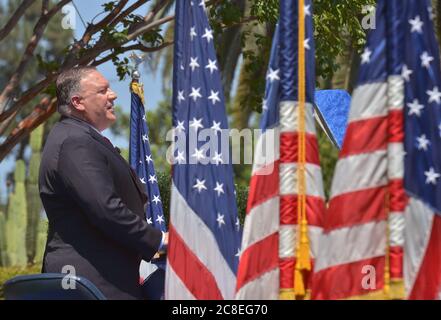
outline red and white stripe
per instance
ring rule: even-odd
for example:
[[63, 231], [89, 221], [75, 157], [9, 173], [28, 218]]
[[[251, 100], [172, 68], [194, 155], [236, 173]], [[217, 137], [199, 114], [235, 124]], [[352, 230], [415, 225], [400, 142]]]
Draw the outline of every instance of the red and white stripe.
[[[279, 209], [280, 205], [279, 188], [279, 127], [266, 130], [259, 139], [256, 148], [248, 198], [247, 211], [244, 226], [241, 249], [241, 253], [237, 275], [236, 299], [277, 299], [279, 292], [279, 270], [278, 266], [279, 228]], [[266, 149], [265, 157], [260, 151]], [[269, 149], [264, 146], [271, 146]]]
[[312, 293], [312, 299], [338, 299], [361, 295], [369, 293], [372, 287], [363, 288], [364, 266], [372, 266], [376, 272], [375, 290], [382, 289], [384, 284], [384, 272], [387, 235], [387, 220], [386, 195], [388, 183], [388, 140], [388, 116], [387, 83], [371, 83], [358, 87], [354, 90], [349, 117], [349, 121], [343, 145], [335, 171], [331, 191], [331, 197], [328, 210], [323, 223], [324, 229], [314, 270]]
[[[236, 299], [277, 299], [281, 290], [293, 291], [294, 285], [294, 272], [296, 249], [297, 219], [297, 195], [298, 185], [297, 181], [298, 141], [298, 116], [297, 103], [293, 101], [280, 102], [280, 124], [277, 128], [269, 129], [262, 135], [257, 145], [257, 150], [262, 150], [261, 144], [274, 145], [273, 153], [266, 153], [266, 158], [262, 160], [262, 154], [256, 153], [250, 187], [247, 212], [242, 243], [242, 249], [237, 278]], [[318, 147], [311, 103], [306, 105], [306, 209], [312, 262], [317, 253], [319, 240], [322, 231], [321, 226], [322, 216], [325, 209], [321, 170], [319, 164]]]
[[169, 241], [167, 260], [165, 291], [165, 300], [186, 300], [190, 299], [207, 300], [232, 299], [234, 295], [235, 276], [228, 265], [220, 251], [215, 238], [211, 231], [200, 218], [189, 206], [174, 184], [172, 184], [170, 212]]
[[405, 224], [404, 217], [404, 213], [408, 200], [404, 188], [404, 147], [403, 143], [404, 139], [404, 117], [403, 113], [404, 101], [404, 79], [400, 76], [389, 76], [388, 81], [388, 107], [389, 111], [388, 118], [388, 176], [389, 198], [389, 213], [388, 217], [389, 239], [389, 262], [390, 278], [393, 280], [403, 280], [403, 260], [404, 228]]
[[441, 218], [440, 214], [434, 214], [433, 210], [417, 199], [410, 197], [409, 203], [404, 213], [406, 227], [404, 233], [404, 277], [408, 299], [427, 300], [441, 300]]

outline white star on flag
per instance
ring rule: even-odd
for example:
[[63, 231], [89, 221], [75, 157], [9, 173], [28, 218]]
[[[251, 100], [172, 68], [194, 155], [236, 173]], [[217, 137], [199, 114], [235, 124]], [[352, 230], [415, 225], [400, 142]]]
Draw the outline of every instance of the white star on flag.
[[199, 6], [202, 6], [204, 10], [206, 7], [205, 6], [205, 2], [206, 1], [202, 0], [201, 1], [199, 4]]
[[145, 178], [143, 177], [144, 178], [140, 178], [140, 180], [142, 184], [146, 184]]
[[236, 221], [235, 225], [237, 230], [241, 229], [240, 228], [240, 221], [238, 217], [236, 220]]
[[304, 8], [304, 15], [306, 16], [310, 16], [310, 5], [305, 5]]
[[176, 162], [178, 162], [180, 164], [185, 163], [185, 161], [184, 152], [182, 151], [183, 152], [178, 151], [178, 153], [177, 157], [175, 157]]
[[206, 38], [208, 43], [210, 43], [210, 40], [213, 39], [213, 31], [206, 28], [205, 27], [205, 32], [203, 36], [202, 37], [202, 38]]
[[441, 101], [441, 92], [439, 92], [439, 90], [437, 86], [435, 86], [432, 90], [428, 90], [425, 92], [429, 95], [429, 99], [428, 102], [430, 103], [435, 101], [438, 105]]
[[178, 103], [182, 102], [180, 101], [185, 101], [184, 93], [183, 89], [182, 91], [178, 91], [178, 95], [177, 100], [178, 98]]
[[178, 124], [175, 129], [178, 133], [179, 132], [185, 131], [184, 122], [185, 121], [179, 121], [178, 119]]
[[262, 110], [268, 110], [267, 101], [266, 99], [262, 99]]
[[220, 127], [221, 122], [217, 122], [213, 120], [213, 127], [212, 125], [211, 129], [215, 130], [216, 134], [219, 130], [220, 133], [222, 130]]
[[152, 222], [152, 218], [150, 216], [147, 220], [148, 225], [149, 224], [150, 224], [154, 223]]
[[428, 10], [430, 20], [433, 20], [435, 17], [435, 15], [433, 11], [433, 7], [430, 6], [427, 8]]
[[199, 193], [203, 190], [207, 190], [206, 186], [205, 185], [205, 180], [202, 180], [196, 179], [196, 184], [192, 187], [196, 189], [197, 189]]
[[221, 157], [222, 157], [222, 154], [217, 152], [216, 150], [215, 153], [215, 154], [213, 158], [212, 159], [213, 162], [217, 165], [219, 165], [219, 163], [223, 163], [223, 161]]
[[425, 171], [424, 174], [426, 176], [426, 180], [425, 183], [428, 184], [430, 183], [436, 185], [436, 178], [437, 180], [440, 176], [440, 174], [435, 172], [433, 167], [430, 167], [429, 171]]
[[430, 145], [430, 141], [426, 138], [425, 134], [424, 134], [419, 137], [417, 137], [417, 147], [420, 151], [421, 150], [427, 151], [428, 146]]
[[269, 70], [267, 74], [266, 79], [269, 79], [271, 83], [272, 82], [275, 80], [280, 80], [279, 76], [278, 74], [280, 70], [278, 69], [274, 70], [271, 68], [269, 68]]
[[191, 27], [190, 31], [191, 41], [193, 41], [194, 37], [198, 35], [197, 34], [195, 30], [195, 27]]
[[213, 105], [216, 104], [216, 101], [221, 101], [219, 97], [219, 92], [214, 92], [213, 90], [209, 90], [211, 91], [211, 95], [208, 97], [209, 101], [210, 99]]
[[418, 116], [418, 118], [421, 114], [421, 110], [425, 107], [421, 104], [418, 103], [420, 102], [416, 99], [414, 99], [412, 103], [408, 103], [407, 105], [409, 108], [408, 116], [414, 114]]
[[305, 49], [309, 50], [310, 49], [309, 42], [310, 39], [308, 38], [307, 37], [304, 41], [304, 45]]
[[160, 224], [164, 222], [163, 216], [162, 215], [158, 215], [157, 219], [155, 220]]
[[223, 187], [223, 183], [221, 184], [218, 182], [216, 182], [216, 188], [215, 186], [214, 191], [216, 191], [218, 196], [220, 196], [220, 194], [224, 193]]
[[192, 157], [195, 157], [198, 161], [202, 159], [205, 159], [205, 157], [203, 153], [204, 151], [203, 149], [199, 149], [195, 148], [195, 150], [193, 154], [192, 153]]
[[142, 138], [143, 142], [148, 142], [149, 140], [147, 136], [147, 134], [143, 134], [145, 135], [142, 135]]
[[146, 155], [146, 160], [148, 164], [153, 161], [152, 158], [152, 156], [150, 155]]
[[205, 67], [207, 70], [207, 67], [210, 71], [210, 75], [211, 74], [215, 71], [213, 70], [218, 70], [217, 66], [216, 65], [216, 60], [212, 61], [211, 59], [208, 59], [208, 63]]
[[419, 15], [418, 15], [413, 19], [409, 19], [409, 23], [411, 24], [411, 32], [415, 32], [422, 33], [422, 28], [424, 23], [421, 20]]
[[366, 47], [362, 55], [361, 56], [361, 64], [369, 63], [370, 61], [370, 59], [372, 52], [368, 47]]
[[191, 61], [189, 65], [192, 71], [193, 72], [195, 68], [199, 67], [200, 66], [197, 61], [198, 59], [198, 57], [192, 58], [194, 57], [190, 57]]
[[413, 72], [412, 70], [408, 69], [407, 65], [404, 64], [402, 68], [402, 72], [401, 75], [406, 82], [408, 82], [410, 80], [410, 76]]
[[153, 184], [154, 183], [156, 182], [157, 184], [157, 179], [156, 175], [149, 175], [149, 179], [148, 181]]
[[202, 97], [202, 95], [200, 93], [201, 88], [197, 88], [197, 89], [193, 87], [192, 86], [192, 91], [190, 95], [188, 96], [192, 97], [195, 102], [196, 102], [197, 99]]
[[422, 66], [428, 69], [430, 66], [431, 61], [435, 60], [434, 59], [433, 57], [429, 55], [425, 50], [420, 56], [421, 62], [421, 66]]
[[154, 195], [154, 199], [151, 201], [154, 202], [155, 204], [159, 204], [157, 203], [161, 202], [160, 197], [159, 195]]
[[194, 117], [192, 121], [190, 121], [190, 127], [194, 128], [197, 132], [198, 128], [204, 128], [204, 126], [200, 123], [202, 122], [202, 118], [197, 119], [195, 118]]
[[219, 213], [218, 212], [217, 217], [218, 226], [219, 228], [223, 225], [221, 224], [225, 224], [224, 217], [224, 215], [222, 215]]
[[240, 257], [241, 253], [241, 251], [239, 247], [238, 250], [236, 254], [235, 255], [236, 257]]
[[145, 120], [146, 122], [146, 116], [144, 114], [142, 118], [144, 122]]

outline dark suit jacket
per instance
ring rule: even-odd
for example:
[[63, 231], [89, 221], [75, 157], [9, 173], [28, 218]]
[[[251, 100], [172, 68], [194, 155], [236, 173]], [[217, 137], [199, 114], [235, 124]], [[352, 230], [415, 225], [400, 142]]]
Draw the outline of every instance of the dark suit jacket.
[[145, 220], [144, 205], [147, 199], [140, 182], [128, 164], [107, 140], [86, 123], [77, 119], [64, 117], [54, 126], [47, 139], [43, 152], [39, 178], [40, 195], [49, 220], [49, 230], [43, 265], [43, 272], [61, 272], [64, 266], [69, 265], [74, 267], [77, 276], [82, 276], [93, 282], [108, 299], [133, 299], [140, 298], [141, 290], [139, 284], [139, 265], [142, 258], [149, 261], [158, 249], [163, 235], [160, 231], [149, 226]]

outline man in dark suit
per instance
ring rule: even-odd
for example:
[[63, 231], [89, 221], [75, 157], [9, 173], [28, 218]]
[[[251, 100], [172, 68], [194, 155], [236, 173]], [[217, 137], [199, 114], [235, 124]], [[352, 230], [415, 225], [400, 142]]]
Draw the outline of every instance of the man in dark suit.
[[94, 283], [108, 299], [139, 299], [141, 294], [139, 283], [139, 266], [141, 259], [148, 261], [163, 247], [168, 244], [168, 234], [149, 226], [146, 221], [144, 206], [147, 200], [143, 187], [136, 175], [127, 163], [108, 140], [99, 133], [109, 127], [116, 119], [113, 105], [116, 95], [109, 87], [109, 83], [94, 67], [79, 67], [63, 72], [56, 81], [58, 104], [58, 110], [62, 115], [61, 119], [53, 128], [48, 137], [43, 152], [39, 180], [40, 195], [49, 220], [49, 230], [43, 265], [43, 272], [61, 272], [74, 268], [76, 275], [84, 277]]

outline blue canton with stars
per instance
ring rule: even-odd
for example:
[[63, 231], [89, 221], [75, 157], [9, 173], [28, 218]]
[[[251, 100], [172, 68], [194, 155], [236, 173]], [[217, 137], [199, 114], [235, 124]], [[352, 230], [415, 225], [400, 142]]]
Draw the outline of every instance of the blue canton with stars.
[[[297, 59], [298, 24], [296, 18], [298, 15], [298, 7], [290, 1], [280, 1], [280, 8], [286, 13], [279, 22], [274, 33], [270, 58], [266, 79], [265, 94], [262, 105], [262, 114], [260, 122], [260, 127], [263, 133], [266, 129], [276, 128], [279, 124], [279, 104], [281, 100], [298, 100], [297, 84], [298, 82], [298, 68], [296, 67]], [[305, 26], [305, 39], [304, 39], [306, 70], [306, 101], [312, 103], [314, 100], [315, 82], [315, 60], [314, 58], [315, 46], [313, 35], [312, 10], [312, 0], [305, 0], [304, 6]]]
[[162, 231], [166, 232], [166, 226], [158, 184], [148, 138], [149, 131], [147, 126], [144, 106], [140, 97], [132, 91], [131, 93], [130, 146], [130, 164], [145, 187], [145, 190], [148, 196], [148, 201], [146, 209], [146, 217], [149, 224]]
[[[173, 180], [174, 184], [189, 206], [210, 229], [216, 240], [221, 253], [233, 272], [236, 273], [240, 250], [241, 230], [237, 212], [232, 166], [230, 160], [230, 152], [221, 147], [221, 130], [228, 130], [228, 125], [218, 63], [216, 58], [213, 33], [209, 25], [203, 0], [179, 0], [176, 4], [174, 69], [173, 88], [173, 125], [176, 134], [183, 136], [186, 143], [184, 148], [179, 147], [174, 151], [175, 162], [173, 169]], [[204, 129], [209, 129], [209, 139], [201, 141], [189, 139], [194, 135]], [[209, 148], [210, 143], [216, 143], [217, 147], [213, 152], [209, 152], [214, 148]]]
[[441, 100], [441, 85], [439, 51], [433, 28], [433, 13], [430, 1], [426, 0], [378, 0], [376, 8], [375, 30], [369, 34], [366, 46], [361, 56], [360, 75], [358, 86], [369, 83], [387, 81], [387, 77], [400, 75], [404, 82], [404, 143], [405, 154], [404, 159], [404, 187], [408, 194], [417, 198], [437, 212], [441, 212], [441, 118], [440, 114]]
[[406, 5], [405, 10], [404, 23], [405, 36], [404, 63], [402, 72], [405, 82], [405, 149], [406, 153], [405, 160], [405, 190], [417, 197], [439, 214], [441, 210], [441, 90], [440, 56], [437, 42], [434, 31], [431, 2], [427, 0], [419, 0], [417, 1], [403, 1]]

